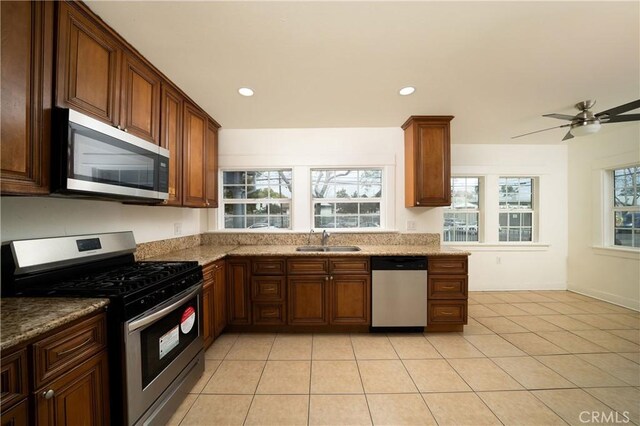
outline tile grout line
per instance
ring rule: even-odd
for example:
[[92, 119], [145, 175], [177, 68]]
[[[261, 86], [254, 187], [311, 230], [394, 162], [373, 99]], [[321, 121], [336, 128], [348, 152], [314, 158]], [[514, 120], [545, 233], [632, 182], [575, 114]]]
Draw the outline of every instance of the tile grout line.
[[243, 426], [245, 426], [248, 418], [248, 415], [255, 399], [256, 393], [265, 370], [270, 355], [276, 340], [278, 334], [276, 332], [276, 334], [270, 346], [269, 351], [265, 360], [264, 359], [264, 364], [259, 378], [257, 382], [248, 408], [243, 421]]
[[350, 344], [351, 342], [351, 347], [358, 372], [359, 377], [361, 386], [362, 386], [363, 394], [369, 415], [370, 420], [372, 425], [374, 424], [372, 415], [369, 403], [367, 396], [367, 392], [364, 386], [364, 383], [360, 369], [358, 358], [354, 347], [353, 340], [353, 332], [349, 336]]
[[308, 400], [307, 415], [307, 426], [311, 425], [310, 424], [311, 397], [312, 378], [313, 366], [313, 352], [315, 337], [315, 333], [311, 333], [311, 348], [310, 357], [309, 390]]

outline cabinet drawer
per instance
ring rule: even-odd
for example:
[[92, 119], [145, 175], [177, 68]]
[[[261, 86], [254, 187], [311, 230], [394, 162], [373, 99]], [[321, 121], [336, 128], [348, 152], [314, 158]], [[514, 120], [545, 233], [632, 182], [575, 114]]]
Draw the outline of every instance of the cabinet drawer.
[[466, 275], [435, 275], [428, 277], [428, 299], [467, 299], [467, 284], [468, 280]]
[[34, 375], [35, 389], [49, 381], [106, 347], [106, 315], [102, 313], [39, 341], [33, 344], [34, 362]]
[[253, 307], [254, 324], [286, 324], [286, 318], [285, 303], [276, 304], [259, 303], [255, 303]]
[[284, 291], [286, 284], [286, 279], [283, 275], [282, 277], [252, 277], [252, 300], [256, 301], [265, 300], [265, 301], [274, 300], [284, 301]]
[[449, 301], [445, 300], [438, 300], [436, 301], [428, 301], [428, 324], [467, 324], [467, 301], [453, 300]]
[[261, 259], [257, 258], [252, 260], [252, 273], [255, 275], [285, 275], [285, 259], [267, 259], [269, 258]]
[[329, 265], [331, 273], [336, 274], [348, 274], [369, 273], [370, 270], [369, 265], [369, 257], [354, 257], [352, 258], [345, 258], [335, 259], [329, 258]]
[[428, 257], [428, 272], [431, 274], [467, 274], [467, 256], [445, 256], [441, 257]]
[[0, 423], [3, 426], [25, 426], [29, 424], [28, 405], [28, 400], [25, 399], [21, 402], [12, 408], [8, 410], [3, 409], [2, 411]]
[[289, 259], [287, 262], [288, 275], [300, 275], [323, 274], [328, 274], [328, 260], [325, 258], [297, 258], [295, 259]]
[[26, 348], [7, 356], [2, 355], [2, 363], [0, 373], [0, 385], [1, 393], [0, 398], [2, 401], [2, 410], [3, 412], [18, 401], [28, 396], [27, 361], [27, 351]]

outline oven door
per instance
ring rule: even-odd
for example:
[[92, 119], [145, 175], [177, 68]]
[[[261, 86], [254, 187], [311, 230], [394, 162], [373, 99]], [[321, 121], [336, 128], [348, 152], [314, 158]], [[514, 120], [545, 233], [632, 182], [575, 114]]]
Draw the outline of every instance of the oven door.
[[162, 304], [125, 323], [124, 328], [124, 346], [126, 395], [125, 410], [128, 425], [134, 424], [174, 382], [203, 349], [201, 300], [202, 294], [202, 282], [195, 287], [188, 289]]

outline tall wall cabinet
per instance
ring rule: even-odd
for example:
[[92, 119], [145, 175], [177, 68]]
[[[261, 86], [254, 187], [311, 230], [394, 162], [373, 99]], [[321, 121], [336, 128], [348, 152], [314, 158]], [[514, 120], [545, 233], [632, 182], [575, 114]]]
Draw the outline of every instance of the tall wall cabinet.
[[448, 206], [451, 202], [450, 177], [450, 121], [455, 117], [451, 116], [411, 116], [403, 125], [405, 141], [405, 207], [421, 207]]
[[53, 106], [71, 108], [153, 143], [161, 145], [170, 151], [169, 199], [163, 204], [174, 206], [203, 207], [217, 207], [217, 131], [220, 126], [122, 38], [81, 2], [73, 1], [43, 2], [10, 2], [2, 3], [2, 195], [45, 195], [49, 193], [49, 179], [51, 112]]

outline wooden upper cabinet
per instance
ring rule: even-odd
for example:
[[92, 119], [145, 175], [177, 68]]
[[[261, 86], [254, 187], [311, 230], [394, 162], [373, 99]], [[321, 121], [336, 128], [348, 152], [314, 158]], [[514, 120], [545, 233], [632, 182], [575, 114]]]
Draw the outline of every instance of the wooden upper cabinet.
[[122, 53], [121, 45], [109, 34], [68, 2], [57, 2], [58, 8], [57, 72], [56, 93], [56, 105], [75, 109], [113, 125], [118, 125], [119, 85], [120, 68], [119, 64]]
[[207, 134], [205, 151], [206, 155], [205, 174], [205, 184], [206, 198], [205, 203], [207, 207], [214, 208], [218, 208], [218, 127], [220, 126], [209, 118], [207, 128]]
[[15, 194], [49, 194], [49, 166], [51, 115], [51, 107], [54, 18], [52, 2], [34, 2], [2, 1], [1, 6], [1, 132], [1, 171], [0, 175], [2, 195]]
[[123, 54], [123, 62], [121, 88], [120, 125], [123, 130], [156, 144], [160, 144], [160, 116], [161, 94], [161, 78], [156, 73], [134, 56], [130, 54]]
[[184, 102], [183, 134], [183, 205], [191, 207], [206, 207], [205, 168], [206, 142], [208, 128], [207, 117], [202, 111], [189, 102]]
[[450, 177], [450, 122], [454, 116], [412, 116], [403, 125], [405, 140], [405, 207], [414, 207], [449, 206], [451, 200]]
[[168, 187], [169, 197], [166, 203], [168, 205], [178, 206], [182, 205], [182, 173], [183, 169], [182, 158], [182, 142], [183, 134], [182, 130], [183, 110], [184, 99], [177, 91], [167, 84], [162, 84], [161, 107], [161, 115], [162, 119], [161, 126], [160, 144], [163, 148], [168, 149], [170, 153], [169, 164], [169, 183]]

